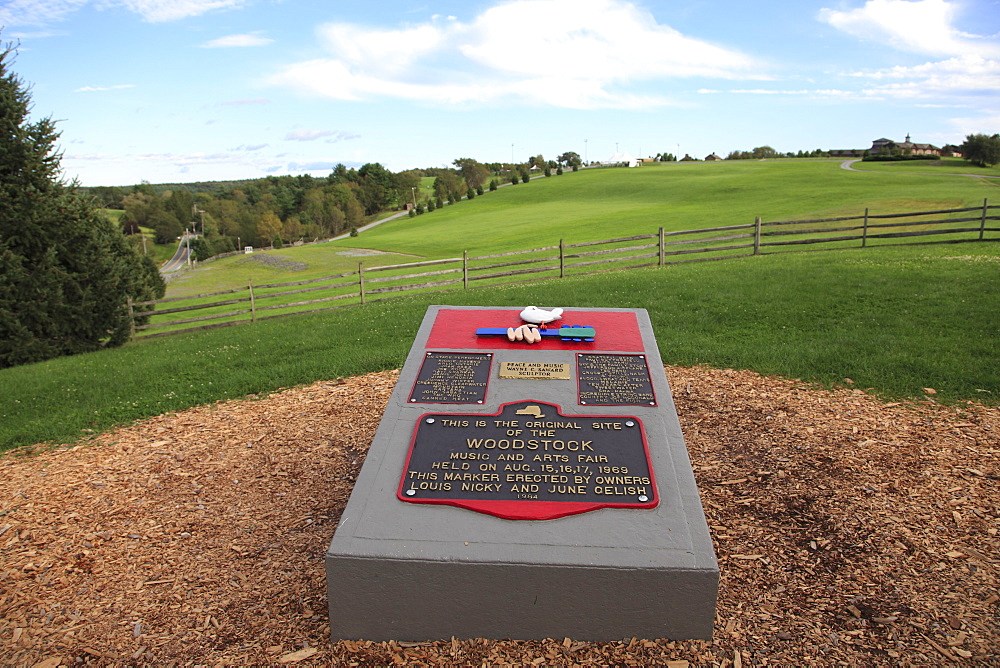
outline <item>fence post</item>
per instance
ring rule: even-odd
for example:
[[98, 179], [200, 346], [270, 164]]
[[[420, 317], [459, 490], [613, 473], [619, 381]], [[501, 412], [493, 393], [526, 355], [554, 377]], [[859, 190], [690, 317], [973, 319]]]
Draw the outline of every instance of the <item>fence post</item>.
[[762, 218], [758, 215], [755, 219], [754, 244], [753, 255], [760, 255], [760, 243], [762, 222]]
[[559, 262], [560, 272], [559, 277], [564, 279], [565, 275], [565, 250], [564, 239], [560, 239], [559, 244]]
[[988, 199], [984, 197], [983, 209], [982, 207], [981, 224], [979, 234], [979, 240], [983, 240], [988, 207]]
[[250, 299], [251, 311], [251, 321], [255, 323], [255, 297], [252, 282], [252, 277], [248, 281], [248, 286]]
[[664, 228], [660, 225], [658, 233], [658, 265], [662, 267], [665, 263], [665, 233]]
[[468, 251], [464, 249], [463, 254], [463, 288], [468, 290]]
[[135, 324], [135, 319], [133, 307], [133, 302], [131, 296], [127, 296], [127, 302], [128, 314], [130, 322], [130, 335], [129, 340], [131, 341], [135, 340], [136, 331]]
[[869, 219], [869, 208], [866, 206], [864, 215], [863, 230], [862, 242], [861, 246], [862, 248], [866, 247], [868, 229]]
[[359, 291], [360, 303], [365, 304], [365, 292], [363, 268], [363, 262], [359, 264]]

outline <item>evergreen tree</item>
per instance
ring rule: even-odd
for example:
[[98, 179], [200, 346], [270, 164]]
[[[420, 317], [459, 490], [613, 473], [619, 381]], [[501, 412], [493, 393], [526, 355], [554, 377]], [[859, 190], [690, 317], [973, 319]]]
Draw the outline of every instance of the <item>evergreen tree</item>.
[[0, 368], [123, 344], [131, 333], [126, 299], [141, 301], [161, 297], [166, 289], [153, 261], [138, 254], [116, 226], [98, 212], [93, 202], [84, 199], [75, 185], [61, 181], [60, 156], [54, 148], [59, 135], [51, 118], [31, 122], [29, 90], [9, 68], [14, 51], [10, 46], [0, 48]]

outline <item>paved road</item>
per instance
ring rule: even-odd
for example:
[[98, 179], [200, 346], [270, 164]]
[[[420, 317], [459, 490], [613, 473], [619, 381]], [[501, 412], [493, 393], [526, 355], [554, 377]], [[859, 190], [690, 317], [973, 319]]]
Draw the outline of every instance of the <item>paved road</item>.
[[183, 268], [187, 265], [190, 249], [187, 242], [188, 235], [186, 233], [181, 238], [177, 249], [172, 258], [163, 265], [160, 269], [161, 274], [166, 274], [175, 272]]
[[[372, 228], [386, 222], [397, 219], [401, 217], [408, 216], [409, 211], [401, 211], [393, 215], [358, 228], [359, 233]], [[338, 240], [351, 237], [349, 233], [343, 234], [330, 239], [332, 240]]]
[[[982, 174], [945, 172], [905, 172], [906, 174], [923, 175], [932, 175], [936, 176], [947, 175], [963, 176], [977, 178], [1000, 178], [1000, 176]], [[853, 167], [854, 163], [861, 162], [860, 158], [843, 161], [840, 165], [841, 168], [850, 171], [854, 171], [872, 173], [887, 173], [880, 170], [867, 170], [857, 169]]]

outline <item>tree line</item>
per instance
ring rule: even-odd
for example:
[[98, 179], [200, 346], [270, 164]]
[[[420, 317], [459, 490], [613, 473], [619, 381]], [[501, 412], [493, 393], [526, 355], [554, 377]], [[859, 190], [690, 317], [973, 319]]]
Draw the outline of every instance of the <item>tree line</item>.
[[[410, 209], [413, 216], [483, 194], [486, 186], [493, 191], [508, 178], [513, 183], [527, 182], [533, 169], [546, 175], [561, 174], [564, 165], [576, 170], [582, 163], [576, 153], [568, 152], [551, 161], [538, 154], [522, 164], [482, 163], [471, 158], [456, 158], [452, 167], [415, 169], [394, 173], [379, 163], [368, 163], [355, 170], [338, 163], [327, 177], [299, 176], [269, 176], [261, 179], [222, 183], [213, 189], [185, 187], [182, 183], [164, 187], [145, 182], [129, 187], [94, 187], [89, 192], [102, 207], [124, 210], [119, 222], [125, 235], [138, 235], [142, 228], [153, 229], [157, 243], [170, 243], [188, 231], [198, 235], [192, 243], [192, 253], [200, 260], [247, 246], [281, 246], [303, 240], [317, 240], [355, 232], [371, 216], [389, 210]], [[424, 177], [434, 178], [432, 191], [427, 194], [421, 185]]]

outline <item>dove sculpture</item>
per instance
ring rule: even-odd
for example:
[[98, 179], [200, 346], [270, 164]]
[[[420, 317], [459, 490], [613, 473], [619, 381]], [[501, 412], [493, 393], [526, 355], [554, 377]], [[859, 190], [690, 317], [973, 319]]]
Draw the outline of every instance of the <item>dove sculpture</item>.
[[535, 306], [527, 306], [520, 314], [521, 319], [526, 322], [540, 325], [552, 322], [561, 318], [563, 312], [563, 308], [557, 308], [550, 310], [546, 310], [540, 309]]

